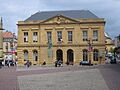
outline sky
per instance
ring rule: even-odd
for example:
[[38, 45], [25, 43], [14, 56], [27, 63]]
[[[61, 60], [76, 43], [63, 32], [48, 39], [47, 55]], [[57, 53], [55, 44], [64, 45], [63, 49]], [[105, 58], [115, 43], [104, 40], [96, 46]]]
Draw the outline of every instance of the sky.
[[32, 15], [39, 11], [44, 11], [67, 10], [89, 10], [96, 15], [101, 18], [104, 18], [106, 22], [105, 27], [105, 32], [107, 32], [112, 39], [120, 34], [120, 0], [0, 0], [0, 17], [2, 17], [3, 21], [3, 28], [6, 30], [14, 32], [17, 36], [18, 30], [17, 25], [18, 21], [23, 21]]

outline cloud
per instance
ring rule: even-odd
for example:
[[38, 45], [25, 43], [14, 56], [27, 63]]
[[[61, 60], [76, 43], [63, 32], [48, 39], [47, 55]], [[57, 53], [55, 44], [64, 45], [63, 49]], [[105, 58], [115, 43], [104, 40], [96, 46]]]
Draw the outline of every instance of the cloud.
[[120, 5], [120, 1], [118, 0], [73, 0], [75, 1], [69, 0], [24, 0], [24, 2], [21, 0], [3, 0], [1, 1], [0, 10], [0, 16], [2, 16], [4, 20], [4, 28], [7, 30], [9, 30], [17, 33], [17, 29], [16, 22], [20, 20], [24, 20], [29, 17], [33, 14], [39, 11], [43, 11], [58, 10], [79, 10], [83, 9], [92, 11], [95, 14], [99, 17], [104, 18], [105, 18], [106, 22], [106, 30], [110, 35], [110, 36], [114, 37], [119, 34], [120, 34], [120, 29], [119, 31], [120, 25], [119, 26], [120, 20], [120, 9], [119, 11]]

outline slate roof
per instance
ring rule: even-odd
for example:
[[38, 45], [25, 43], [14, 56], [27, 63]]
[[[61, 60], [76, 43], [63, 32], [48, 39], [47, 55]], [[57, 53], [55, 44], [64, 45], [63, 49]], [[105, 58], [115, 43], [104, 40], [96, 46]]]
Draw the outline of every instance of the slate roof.
[[91, 12], [92, 11], [86, 10], [67, 10], [65, 11], [46, 11], [38, 12], [32, 15], [24, 21], [28, 21], [33, 20], [33, 21], [36, 20], [45, 20], [52, 17], [57, 15], [61, 15], [71, 18], [75, 19], [86, 18], [86, 19], [89, 18], [94, 18], [95, 19], [100, 18]]

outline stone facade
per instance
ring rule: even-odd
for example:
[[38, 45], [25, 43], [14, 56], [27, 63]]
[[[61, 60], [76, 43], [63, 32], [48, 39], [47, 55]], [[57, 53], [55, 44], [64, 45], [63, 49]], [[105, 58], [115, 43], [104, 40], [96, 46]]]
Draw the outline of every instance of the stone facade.
[[[92, 60], [90, 61], [94, 64], [98, 64], [106, 62], [105, 61], [105, 43], [104, 30], [105, 22], [103, 18], [84, 18], [76, 19], [70, 18], [66, 16], [62, 15], [55, 15], [55, 16], [48, 18], [50, 19], [42, 20], [38, 20], [22, 21], [18, 21], [18, 46], [17, 50], [18, 56], [18, 64], [23, 66], [26, 60], [27, 59], [31, 61], [33, 65], [40, 64], [42, 64], [45, 60], [47, 64], [54, 64], [55, 60], [61, 59], [63, 62], [64, 63], [68, 62], [72, 63], [77, 64], [82, 60]], [[97, 32], [97, 34], [94, 33]]]
[[115, 47], [120, 47], [120, 34], [116, 37], [115, 38]]
[[111, 49], [112, 51], [115, 47], [114, 42], [111, 38], [106, 32], [105, 35], [105, 41], [106, 49], [106, 53], [111, 52]]
[[2, 37], [3, 35], [3, 51], [4, 59], [11, 60], [15, 60], [17, 57], [17, 38], [15, 34], [16, 33], [13, 33], [9, 31], [5, 31], [5, 33], [4, 31]]

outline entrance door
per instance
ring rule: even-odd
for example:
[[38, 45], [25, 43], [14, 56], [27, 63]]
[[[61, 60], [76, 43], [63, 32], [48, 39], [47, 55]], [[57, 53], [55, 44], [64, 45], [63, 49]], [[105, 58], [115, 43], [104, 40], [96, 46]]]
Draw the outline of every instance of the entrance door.
[[73, 64], [74, 62], [74, 53], [72, 49], [69, 49], [67, 52], [67, 61], [69, 64]]
[[63, 51], [60, 49], [59, 48], [56, 52], [56, 59], [59, 60], [63, 61]]

